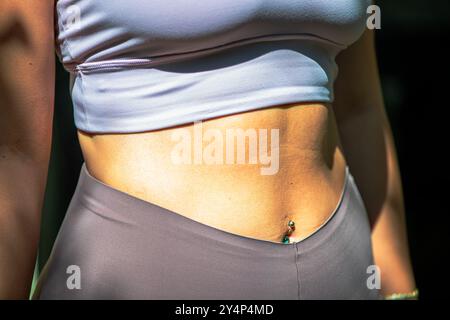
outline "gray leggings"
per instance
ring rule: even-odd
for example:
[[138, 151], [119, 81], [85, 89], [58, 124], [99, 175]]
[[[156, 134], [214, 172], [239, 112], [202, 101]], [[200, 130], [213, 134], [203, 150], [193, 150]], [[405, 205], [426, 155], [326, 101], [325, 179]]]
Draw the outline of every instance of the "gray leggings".
[[78, 184], [48, 261], [39, 281], [35, 298], [44, 299], [271, 299], [380, 299], [379, 289], [368, 289], [367, 281], [371, 274], [367, 270], [373, 263], [369, 223], [364, 205], [352, 175], [347, 166], [345, 185], [339, 204], [330, 219], [319, 229], [302, 241], [288, 244], [278, 243], [238, 235], [209, 226], [129, 195], [104, 184], [91, 176], [83, 164]]

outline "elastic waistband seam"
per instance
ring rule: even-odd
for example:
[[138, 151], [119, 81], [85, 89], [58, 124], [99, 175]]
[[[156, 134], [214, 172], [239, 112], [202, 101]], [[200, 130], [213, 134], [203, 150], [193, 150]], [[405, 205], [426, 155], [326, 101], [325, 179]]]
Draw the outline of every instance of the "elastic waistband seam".
[[184, 52], [161, 55], [153, 57], [115, 59], [99, 61], [85, 62], [77, 64], [75, 63], [66, 65], [77, 72], [100, 70], [109, 70], [120, 69], [126, 67], [134, 67], [156, 65], [163, 63], [177, 62], [186, 59], [193, 58], [246, 44], [259, 43], [270, 41], [295, 40], [312, 40], [336, 46], [342, 49], [346, 48], [346, 46], [326, 38], [306, 33], [293, 33], [289, 34], [277, 34], [267, 35], [243, 39], [230, 42], [212, 47], [196, 50]]

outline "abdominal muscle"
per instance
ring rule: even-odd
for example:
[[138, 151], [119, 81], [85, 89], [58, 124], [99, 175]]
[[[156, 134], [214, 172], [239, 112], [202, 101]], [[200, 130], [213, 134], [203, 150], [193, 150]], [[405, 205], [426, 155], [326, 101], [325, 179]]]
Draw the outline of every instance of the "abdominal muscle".
[[[78, 136], [88, 171], [95, 178], [116, 189], [207, 225], [242, 236], [279, 243], [287, 231], [287, 222], [292, 219], [295, 223], [295, 230], [290, 237], [291, 242], [300, 241], [318, 229], [330, 216], [338, 204], [345, 180], [345, 161], [332, 108], [329, 104], [305, 104], [297, 103], [278, 106], [206, 120], [201, 123], [185, 125], [161, 130], [127, 134], [94, 134], [78, 131]], [[205, 162], [202, 158], [213, 140], [207, 140], [208, 132], [214, 132], [223, 136], [223, 148], [229, 147], [226, 142], [227, 129], [238, 129], [257, 132], [259, 153], [259, 135], [265, 128], [268, 138], [266, 145], [272, 165], [259, 159], [253, 164], [247, 159], [252, 149], [248, 139], [244, 146], [246, 156], [245, 161], [226, 162], [224, 150], [222, 163]], [[181, 140], [174, 139], [180, 132], [192, 138], [191, 162], [178, 163], [174, 157]], [[274, 129], [278, 129], [279, 141], [269, 139]], [[201, 141], [200, 131], [203, 135], [203, 143], [194, 146], [194, 140]], [[278, 169], [274, 158], [278, 153]], [[264, 174], [262, 168], [270, 169]]]

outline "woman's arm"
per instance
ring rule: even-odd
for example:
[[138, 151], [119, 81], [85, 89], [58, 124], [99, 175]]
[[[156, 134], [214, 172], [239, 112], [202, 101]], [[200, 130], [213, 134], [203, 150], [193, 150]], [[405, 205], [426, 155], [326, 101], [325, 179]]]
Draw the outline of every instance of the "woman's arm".
[[386, 295], [397, 292], [410, 292], [415, 289], [415, 284], [409, 254], [406, 231], [402, 188], [400, 174], [394, 142], [389, 122], [385, 110], [379, 78], [374, 42], [374, 32], [368, 29], [361, 39], [351, 47], [341, 53], [337, 58], [340, 71], [335, 87], [336, 93], [335, 112], [345, 154], [359, 188], [367, 209], [372, 227], [372, 238], [375, 262], [381, 270], [382, 293]]
[[46, 182], [51, 143], [51, 135], [53, 112], [54, 82], [53, 18], [54, 6], [53, 1], [32, 0], [23, 1], [11, 0], [0, 0], [0, 7], [0, 299], [11, 298], [28, 298], [31, 284], [39, 237], [41, 209]]

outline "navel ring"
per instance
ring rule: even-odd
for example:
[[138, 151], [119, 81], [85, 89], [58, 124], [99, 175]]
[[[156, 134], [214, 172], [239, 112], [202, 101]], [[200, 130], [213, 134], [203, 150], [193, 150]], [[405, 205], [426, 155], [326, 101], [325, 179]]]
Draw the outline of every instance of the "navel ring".
[[290, 241], [289, 237], [295, 229], [295, 222], [293, 220], [289, 220], [288, 225], [288, 229], [287, 233], [283, 236], [282, 243], [286, 244], [290, 243]]

